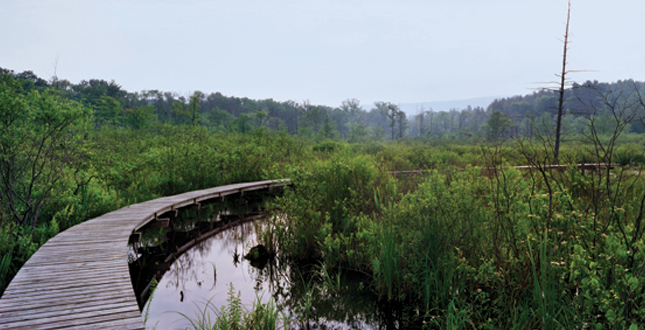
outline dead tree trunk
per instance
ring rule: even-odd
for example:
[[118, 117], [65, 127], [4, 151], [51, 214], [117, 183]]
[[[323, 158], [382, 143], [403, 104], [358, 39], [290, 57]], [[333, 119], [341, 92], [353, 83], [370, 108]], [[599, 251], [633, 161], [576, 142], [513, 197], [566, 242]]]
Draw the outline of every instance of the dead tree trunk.
[[571, 3], [569, 0], [568, 7], [567, 18], [564, 39], [563, 57], [562, 68], [561, 74], [559, 75], [560, 79], [559, 97], [558, 108], [556, 131], [554, 151], [554, 164], [558, 164], [559, 151], [560, 147], [561, 135], [561, 123], [564, 110], [564, 97], [565, 91], [566, 75], [568, 72], [566, 69], [569, 31], [570, 15]]

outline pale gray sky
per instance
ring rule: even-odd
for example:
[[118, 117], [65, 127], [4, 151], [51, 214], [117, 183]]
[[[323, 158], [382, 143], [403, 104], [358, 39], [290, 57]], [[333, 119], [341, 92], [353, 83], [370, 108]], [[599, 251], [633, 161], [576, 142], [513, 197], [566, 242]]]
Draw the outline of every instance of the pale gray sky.
[[[378, 100], [399, 103], [452, 100], [531, 93], [531, 88], [547, 86], [542, 83], [555, 80], [554, 74], [560, 70], [562, 45], [558, 39], [564, 34], [567, 0], [342, 0], [147, 1], [18, 1], [0, 0], [0, 66], [17, 71], [32, 70], [42, 78], [51, 78], [56, 57], [58, 76], [76, 83], [93, 78], [114, 80], [129, 91], [156, 89], [186, 94], [196, 90], [253, 98], [272, 98], [279, 101], [309, 99], [311, 103], [337, 106], [346, 98], [356, 98], [366, 105]], [[574, 0], [572, 4], [570, 68], [596, 71], [571, 75], [576, 82], [591, 79], [606, 81], [625, 79], [645, 80], [645, 44], [643, 38], [645, 0]]]

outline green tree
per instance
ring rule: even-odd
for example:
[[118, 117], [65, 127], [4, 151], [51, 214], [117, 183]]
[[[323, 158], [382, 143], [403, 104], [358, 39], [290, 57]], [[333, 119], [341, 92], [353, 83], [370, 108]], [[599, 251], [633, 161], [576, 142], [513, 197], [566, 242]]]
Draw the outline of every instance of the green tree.
[[344, 101], [343, 100], [339, 109], [342, 114], [345, 114], [344, 118], [346, 118], [343, 122], [350, 123], [354, 123], [359, 121], [359, 117], [363, 111], [360, 106], [360, 100], [353, 98], [352, 99], [348, 99]]
[[487, 139], [494, 141], [499, 139], [503, 137], [508, 131], [512, 124], [512, 123], [508, 116], [499, 111], [494, 111], [487, 123], [488, 124]]
[[258, 110], [256, 111], [255, 111], [254, 115], [257, 121], [257, 126], [258, 128], [262, 126], [264, 122], [264, 121], [268, 116], [268, 115], [267, 111], [262, 111]]
[[389, 103], [378, 101], [380, 102], [374, 102], [374, 108], [370, 109], [368, 120], [366, 123], [369, 126], [377, 126], [383, 129], [384, 133], [387, 129], [388, 125], [388, 115], [389, 109], [388, 107]]
[[403, 138], [403, 134], [406, 129], [407, 124], [406, 123], [406, 115], [404, 111], [400, 110], [399, 110], [396, 115], [396, 121], [397, 119], [399, 130], [398, 128], [399, 133], [399, 137], [400, 139]]
[[393, 140], [395, 139], [396, 123], [399, 118], [401, 110], [395, 105], [391, 103], [388, 103], [387, 105], [388, 113], [387, 111], [387, 116], [389, 120], [388, 126], [390, 127], [392, 139]]
[[418, 127], [418, 136], [422, 137], [423, 135], [424, 137], [425, 130], [424, 132], [425, 126], [424, 128], [425, 115], [425, 111], [421, 110], [415, 117]]
[[208, 112], [203, 115], [203, 122], [211, 129], [218, 131], [234, 131], [233, 124], [235, 120], [235, 117], [226, 111], [222, 110], [218, 107], [216, 107], [209, 112]]
[[181, 100], [172, 103], [172, 113], [176, 115], [177, 117], [177, 122], [181, 124], [182, 123], [184, 123], [189, 120], [190, 116], [190, 112], [187, 107], [185, 103], [185, 101]]
[[120, 102], [111, 96], [103, 95], [99, 100], [99, 104], [96, 108], [95, 115], [96, 121], [98, 126], [101, 127], [103, 123], [111, 123], [112, 127], [116, 127], [118, 123], [121, 116], [122, 108]]
[[557, 110], [558, 104], [558, 100], [556, 96], [551, 94], [545, 94], [536, 98], [535, 103], [535, 113], [540, 114], [546, 112], [554, 114]]
[[199, 123], [199, 110], [201, 106], [200, 103], [204, 98], [206, 96], [200, 91], [195, 91], [189, 98], [188, 104], [186, 104], [185, 100], [182, 96], [179, 101], [173, 103], [172, 106], [173, 107], [172, 112], [177, 115], [180, 123], [186, 123], [194, 126]]
[[528, 138], [532, 138], [534, 133], [535, 121], [535, 115], [529, 113], [529, 114], [526, 115], [525, 124], [525, 136]]
[[245, 113], [241, 113], [238, 118], [237, 117], [235, 121], [236, 123], [237, 128], [238, 126], [238, 131], [244, 134], [250, 131], [251, 129], [251, 123], [253, 119], [253, 117], [249, 114]]
[[[13, 221], [23, 227], [34, 228], [42, 208], [50, 198], [68, 169], [81, 165], [81, 148], [84, 137], [83, 131], [89, 122], [91, 110], [76, 102], [64, 99], [53, 92], [46, 91], [41, 93], [37, 91], [24, 92], [17, 81], [9, 75], [0, 75], [0, 185], [1, 189], [0, 208]], [[5, 221], [4, 215], [0, 223]]]
[[383, 140], [383, 139], [385, 135], [385, 131], [382, 127], [378, 126], [373, 126], [372, 128], [372, 132], [374, 139], [374, 140], [379, 141]]
[[330, 118], [329, 114], [325, 114], [324, 121], [322, 129], [321, 128], [324, 138], [329, 139], [333, 138], [334, 136], [334, 128], [335, 130], [334, 124], [330, 119]]
[[366, 138], [367, 138], [368, 134], [367, 126], [362, 122], [360, 122], [356, 124], [349, 123], [349, 141], [350, 143], [354, 143], [365, 142]]
[[134, 129], [141, 129], [147, 127], [149, 123], [158, 116], [154, 113], [155, 108], [151, 105], [144, 105], [146, 106], [141, 106], [130, 109], [126, 109], [126, 119], [130, 127]]
[[353, 114], [359, 113], [361, 110], [360, 106], [360, 102], [358, 99], [352, 98], [353, 99], [348, 99], [341, 102], [340, 110], [343, 111]]
[[196, 91], [190, 96], [189, 101], [189, 110], [188, 114], [191, 124], [194, 126], [198, 124], [199, 115], [200, 103], [205, 97], [204, 93], [200, 91]]
[[195, 91], [189, 98], [188, 103], [186, 103], [186, 99], [184, 97], [180, 97], [179, 100], [172, 103], [172, 108], [171, 112], [177, 116], [177, 121], [179, 124], [198, 125], [200, 116], [199, 110], [201, 106], [200, 103], [204, 98], [204, 94], [199, 91]]
[[310, 104], [308, 100], [303, 103], [304, 115], [304, 121], [303, 126], [309, 126], [313, 130], [314, 134], [318, 132], [322, 125], [323, 120], [324, 120], [323, 116], [323, 112], [319, 106], [315, 106]]

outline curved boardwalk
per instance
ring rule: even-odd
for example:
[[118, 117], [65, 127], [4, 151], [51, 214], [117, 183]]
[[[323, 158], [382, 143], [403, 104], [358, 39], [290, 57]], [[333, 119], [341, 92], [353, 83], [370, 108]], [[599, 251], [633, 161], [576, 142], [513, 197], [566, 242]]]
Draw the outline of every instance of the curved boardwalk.
[[271, 180], [229, 185], [165, 197], [129, 206], [79, 224], [53, 237], [36, 252], [20, 270], [10, 284], [0, 300], [0, 329], [145, 329], [131, 283], [128, 265], [128, 243], [132, 233], [169, 212], [207, 200], [243, 192], [287, 185], [289, 180]]

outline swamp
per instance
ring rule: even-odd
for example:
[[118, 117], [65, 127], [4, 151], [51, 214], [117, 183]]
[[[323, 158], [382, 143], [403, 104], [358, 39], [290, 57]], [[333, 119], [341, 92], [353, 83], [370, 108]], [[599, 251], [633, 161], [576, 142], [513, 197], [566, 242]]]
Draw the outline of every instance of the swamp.
[[[544, 90], [527, 96], [497, 100], [486, 109], [467, 109], [452, 113], [425, 113], [408, 121], [393, 104], [377, 103], [371, 111], [253, 100], [205, 98], [198, 96], [176, 106], [195, 109], [195, 114], [167, 111], [169, 103], [130, 93], [105, 83], [58, 90], [7, 71], [0, 75], [0, 168], [3, 182], [0, 203], [0, 291], [4, 289], [28, 258], [52, 236], [81, 222], [134, 203], [185, 192], [232, 183], [287, 178], [292, 182], [278, 192], [247, 194], [178, 214], [166, 227], [149, 229], [129, 250], [132, 281], [146, 325], [153, 328], [236, 329], [605, 329], [637, 329], [645, 326], [645, 198], [642, 83], [631, 81], [608, 84], [595, 82], [569, 89], [559, 152], [554, 153], [557, 121], [553, 111], [532, 116], [544, 102], [555, 102], [557, 93]], [[261, 109], [282, 125], [273, 125], [266, 117], [249, 115]], [[511, 111], [523, 103], [525, 114]]]

